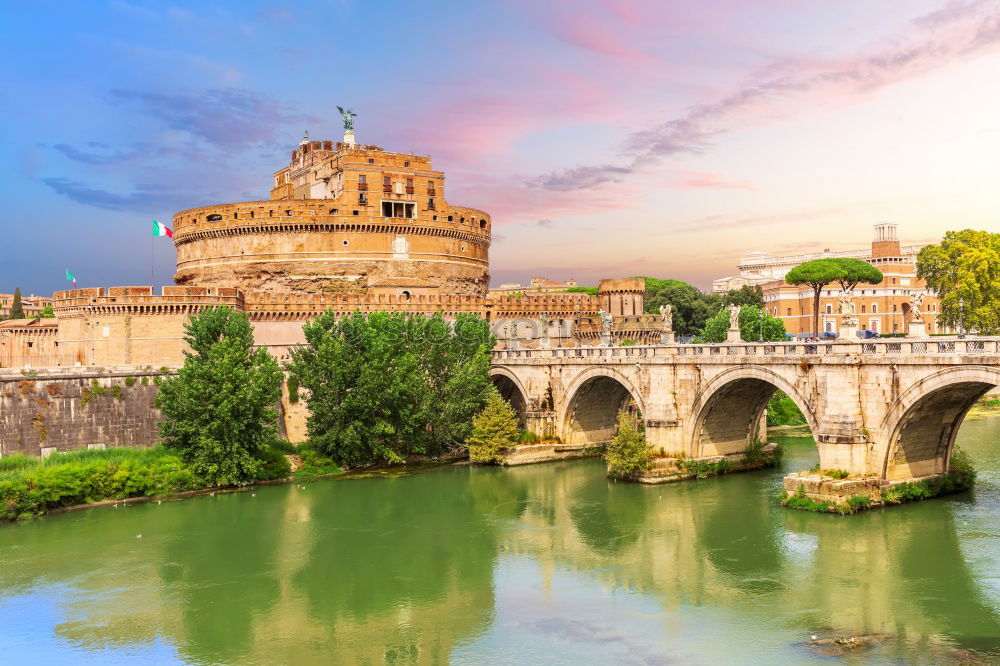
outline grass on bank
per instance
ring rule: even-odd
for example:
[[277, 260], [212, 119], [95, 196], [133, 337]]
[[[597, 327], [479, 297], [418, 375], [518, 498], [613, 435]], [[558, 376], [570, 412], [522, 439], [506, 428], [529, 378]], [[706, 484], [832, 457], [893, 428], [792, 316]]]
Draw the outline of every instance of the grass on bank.
[[[22, 520], [43, 514], [53, 509], [108, 500], [167, 495], [211, 487], [187, 466], [176, 453], [163, 447], [145, 449], [125, 448], [95, 449], [53, 454], [43, 459], [33, 458], [21, 454], [0, 458], [0, 521]], [[308, 478], [341, 471], [334, 463], [305, 444], [297, 449], [286, 442], [276, 442], [261, 454], [261, 471], [256, 481], [293, 477], [286, 453], [290, 449], [302, 458], [302, 466], [294, 473], [294, 478]]]

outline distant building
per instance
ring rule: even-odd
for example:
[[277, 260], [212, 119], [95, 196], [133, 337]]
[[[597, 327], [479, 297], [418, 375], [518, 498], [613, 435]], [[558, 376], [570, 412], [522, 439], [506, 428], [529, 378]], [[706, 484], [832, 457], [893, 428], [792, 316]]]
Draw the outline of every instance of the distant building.
[[[27, 296], [22, 296], [22, 307], [27, 318], [39, 316], [45, 308], [53, 305], [53, 301], [52, 297], [43, 297], [31, 295]], [[0, 317], [5, 318], [10, 317], [10, 310], [13, 304], [14, 296], [11, 292], [7, 294], [0, 294]]]
[[[761, 284], [765, 308], [770, 315], [783, 319], [787, 332], [798, 335], [813, 335], [813, 293], [809, 287], [789, 285], [782, 278], [794, 266], [811, 259], [850, 256], [866, 260], [883, 272], [884, 280], [878, 285], [859, 284], [853, 291], [854, 318], [858, 320], [858, 328], [883, 333], [907, 333], [913, 318], [911, 300], [918, 294], [924, 297], [920, 309], [927, 334], [950, 332], [938, 326], [936, 320], [940, 310], [939, 300], [916, 275], [915, 259], [918, 246], [900, 247], [895, 224], [875, 225], [875, 236], [869, 250], [846, 253], [827, 252], [789, 257], [776, 257], [762, 253], [752, 253], [741, 258], [741, 270], [750, 265], [747, 258], [767, 256], [769, 260], [757, 259], [758, 274], [780, 273], [780, 279], [772, 279]], [[843, 325], [838, 298], [843, 290], [835, 283], [823, 289], [820, 302], [820, 332], [839, 333]]]
[[[847, 257], [868, 260], [872, 258], [872, 247], [862, 249], [838, 251], [825, 249], [821, 252], [792, 255], [774, 255], [764, 251], [754, 251], [740, 257], [737, 275], [719, 278], [713, 281], [712, 292], [722, 293], [748, 285], [762, 285], [769, 282], [782, 279], [794, 267], [807, 261], [824, 258]], [[915, 265], [917, 253], [924, 246], [914, 245], [899, 247], [897, 240], [898, 255], [911, 265]], [[877, 225], [875, 228], [891, 226], [894, 234], [896, 225]]]
[[569, 288], [578, 286], [576, 281], [571, 279], [564, 282], [553, 281], [543, 277], [532, 277], [528, 285], [522, 285], [518, 283], [513, 283], [503, 284], [490, 289], [490, 295], [495, 296], [506, 295], [516, 293], [548, 293], [564, 291]]

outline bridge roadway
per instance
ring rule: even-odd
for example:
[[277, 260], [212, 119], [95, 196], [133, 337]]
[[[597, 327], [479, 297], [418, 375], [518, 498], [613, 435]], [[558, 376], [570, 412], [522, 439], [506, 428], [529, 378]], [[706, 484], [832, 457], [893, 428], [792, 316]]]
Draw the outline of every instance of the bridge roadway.
[[670, 344], [652, 346], [513, 349], [494, 351], [491, 372], [495, 384], [521, 414], [527, 428], [539, 434], [555, 435], [568, 443], [599, 443], [611, 439], [618, 410], [633, 401], [643, 416], [649, 446], [672, 455], [694, 458], [741, 454], [756, 435], [768, 400], [777, 389], [787, 394], [802, 411], [817, 443], [821, 469], [835, 469], [892, 482], [944, 473], [948, 468], [956, 434], [968, 410], [982, 395], [1000, 383], [1000, 338], [968, 338], [888, 339], [851, 342], [796, 343]]

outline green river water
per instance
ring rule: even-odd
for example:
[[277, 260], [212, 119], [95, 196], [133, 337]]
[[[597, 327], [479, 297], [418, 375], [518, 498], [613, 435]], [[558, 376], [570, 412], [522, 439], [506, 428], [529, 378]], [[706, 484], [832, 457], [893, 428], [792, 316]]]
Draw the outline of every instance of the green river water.
[[[782, 438], [788, 450], [783, 468], [650, 488], [607, 481], [601, 461], [594, 459], [507, 469], [447, 466], [395, 478], [322, 480], [177, 501], [73, 512], [0, 528], [0, 662], [15, 664], [82, 663], [468, 663], [481, 664], [636, 663], [983, 663], [1000, 661], [1000, 417], [967, 420], [959, 438], [981, 471], [978, 487], [971, 493], [852, 516], [807, 514], [780, 508], [774, 498], [784, 472], [811, 467], [817, 458], [810, 438]], [[830, 657], [831, 646], [809, 646], [811, 638], [875, 634], [874, 647]]]

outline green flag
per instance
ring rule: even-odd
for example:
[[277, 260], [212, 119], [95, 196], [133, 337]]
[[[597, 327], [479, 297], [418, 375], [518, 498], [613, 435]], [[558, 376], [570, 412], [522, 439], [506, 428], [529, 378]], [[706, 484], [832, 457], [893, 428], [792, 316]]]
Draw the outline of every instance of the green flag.
[[77, 284], [76, 278], [73, 275], [67, 268], [65, 272], [65, 276], [67, 281], [72, 281], [74, 288], [76, 288]]

